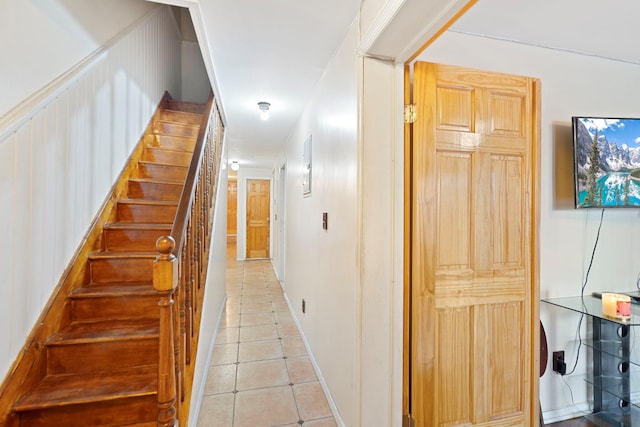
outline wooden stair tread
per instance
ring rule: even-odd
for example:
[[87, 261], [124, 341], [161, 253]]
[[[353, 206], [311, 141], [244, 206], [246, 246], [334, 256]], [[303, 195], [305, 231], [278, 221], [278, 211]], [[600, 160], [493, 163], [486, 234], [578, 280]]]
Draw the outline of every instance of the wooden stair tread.
[[160, 108], [163, 110], [172, 111], [187, 112], [191, 112], [202, 116], [206, 109], [206, 104], [184, 101], [170, 99]]
[[90, 254], [89, 258], [93, 260], [100, 259], [104, 259], [133, 258], [138, 259], [153, 258], [155, 259], [158, 255], [158, 253], [154, 251], [104, 251]]
[[121, 339], [134, 338], [155, 337], [159, 336], [159, 323], [157, 319], [139, 319], [129, 320], [126, 319], [122, 320], [114, 320], [94, 322], [73, 322], [66, 327], [47, 341], [47, 345], [71, 344], [93, 342], [113, 341]]
[[197, 127], [201, 127], [200, 126], [202, 119], [202, 115], [193, 113], [184, 112], [173, 110], [164, 110], [160, 115], [156, 123], [168, 123], [174, 125]]
[[171, 229], [172, 224], [168, 223], [157, 223], [141, 222], [121, 221], [109, 223], [104, 225], [104, 229], [114, 229], [137, 230], [139, 229], [144, 230], [162, 230]]
[[[166, 123], [183, 127], [199, 128], [201, 124], [194, 124], [182, 122], [178, 120], [172, 120], [164, 118], [157, 119], [157, 123]], [[159, 133], [164, 133], [160, 131]]]
[[[181, 116], [185, 116], [189, 117], [189, 116], [202, 119], [204, 113], [197, 111], [185, 110], [180, 108], [180, 106], [175, 106], [168, 105], [160, 109], [160, 113], [168, 113], [172, 114], [176, 113]], [[204, 104], [192, 104], [198, 107], [202, 106], [204, 109]], [[186, 102], [182, 104], [187, 104]]]
[[[148, 145], [147, 145], [146, 149], [150, 149], [159, 151], [172, 152], [183, 154], [184, 153], [193, 153], [193, 149], [183, 149], [179, 147], [166, 147], [150, 144]], [[138, 162], [150, 162], [147, 160], [141, 160]]]
[[[175, 168], [180, 168], [186, 171], [188, 167], [180, 164], [152, 161], [147, 160], [138, 162], [143, 166], [153, 166]], [[139, 180], [155, 181], [164, 182], [177, 183], [184, 184], [184, 179], [179, 180], [175, 180], [164, 178], [162, 179], [156, 178], [134, 177], [130, 177], [129, 180], [136, 180], [141, 181]]]
[[202, 114], [186, 112], [182, 111], [164, 109], [159, 115], [158, 122], [168, 123], [191, 126], [197, 126], [199, 127], [202, 121]]
[[156, 365], [138, 367], [117, 372], [107, 371], [91, 373], [56, 375], [50, 375], [44, 378], [36, 387], [14, 406], [14, 411], [20, 411], [34, 410], [58, 406], [65, 406], [95, 402], [104, 402], [124, 398], [151, 395], [157, 394], [157, 383], [158, 369]]
[[130, 181], [143, 183], [160, 184], [182, 185], [184, 185], [184, 181], [170, 180], [165, 180], [150, 178], [141, 178], [133, 177], [128, 179]]
[[155, 421], [151, 422], [143, 423], [129, 424], [121, 426], [122, 427], [157, 427], [158, 423]]
[[128, 204], [149, 205], [172, 206], [177, 206], [179, 201], [170, 201], [162, 200], [146, 199], [124, 198], [118, 199], [118, 203]]
[[[199, 125], [195, 125], [183, 124], [178, 122], [164, 121], [159, 121], [155, 124], [159, 127], [153, 130], [153, 135], [182, 136], [192, 138], [197, 138], [197, 133], [200, 127]], [[179, 132], [182, 130], [184, 133]]]
[[86, 285], [75, 290], [69, 295], [72, 298], [99, 298], [112, 296], [153, 295], [158, 293], [153, 287], [152, 283], [148, 282], [124, 282], [120, 283], [116, 282], [105, 282]]
[[[150, 165], [165, 166], [175, 168], [179, 168], [187, 170], [188, 166], [177, 164], [168, 163], [156, 161], [144, 160], [140, 160], [137, 162], [141, 165]], [[193, 152], [187, 151], [183, 151], [177, 150], [178, 152], [185, 153], [191, 153]], [[152, 147], [155, 149], [160, 149], [157, 147]]]
[[[185, 140], [185, 143], [190, 144], [194, 143], [197, 139], [197, 137], [181, 135], [169, 135], [161, 133], [158, 133], [154, 135], [159, 135], [165, 137], [167, 137], [172, 140]], [[157, 141], [155, 141], [150, 143], [146, 146], [153, 147], [163, 147], [163, 145], [157, 145]]]

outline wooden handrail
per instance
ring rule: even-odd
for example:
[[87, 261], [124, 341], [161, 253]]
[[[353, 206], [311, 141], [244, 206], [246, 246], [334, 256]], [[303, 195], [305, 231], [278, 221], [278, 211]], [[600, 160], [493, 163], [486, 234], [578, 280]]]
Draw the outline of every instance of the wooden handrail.
[[[192, 157], [174, 219], [170, 236], [161, 236], [157, 242], [158, 255], [154, 263], [154, 288], [158, 291], [160, 312], [160, 338], [158, 380], [158, 426], [166, 427], [179, 425], [188, 416], [187, 409], [183, 415], [180, 409], [187, 393], [188, 381], [192, 381], [192, 353], [197, 344], [199, 321], [194, 318], [203, 295], [212, 219], [211, 201], [215, 196], [215, 175], [221, 156], [211, 155], [221, 142], [220, 118], [211, 93], [203, 115]], [[217, 129], [214, 135], [213, 126]]]
[[197, 182], [199, 172], [202, 162], [202, 157], [205, 150], [207, 130], [209, 125], [214, 103], [213, 93], [211, 91], [205, 110], [203, 122], [200, 127], [192, 159], [187, 174], [185, 183], [176, 213], [171, 232], [171, 236], [176, 240], [176, 247], [174, 250], [174, 255], [178, 256], [177, 252], [181, 249], [187, 226], [187, 222], [195, 193], [195, 189]]

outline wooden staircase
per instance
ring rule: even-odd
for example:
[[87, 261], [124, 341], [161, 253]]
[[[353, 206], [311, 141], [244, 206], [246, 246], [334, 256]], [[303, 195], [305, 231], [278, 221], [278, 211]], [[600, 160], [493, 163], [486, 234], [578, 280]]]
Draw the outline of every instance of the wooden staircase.
[[[0, 398], [8, 399], [20, 389], [20, 394], [5, 416], [6, 425], [11, 427], [40, 426], [157, 426], [159, 417], [158, 395], [160, 318], [159, 295], [154, 286], [154, 262], [158, 256], [156, 242], [160, 236], [170, 236], [201, 127], [207, 125], [205, 105], [178, 103], [167, 98], [161, 105], [119, 183], [114, 186], [114, 193], [101, 216], [107, 220], [94, 226], [93, 237], [88, 239], [86, 254], [76, 260], [83, 265], [72, 267], [69, 281], [77, 282], [63, 286], [49, 313], [59, 307], [60, 313], [46, 315], [56, 319], [57, 327], [43, 339], [37, 339], [44, 332], [33, 332], [34, 340], [25, 352], [35, 354], [24, 361], [31, 364], [27, 378], [15, 379], [29, 387], [21, 391], [19, 386], [3, 384], [5, 392]], [[17, 374], [27, 369], [18, 365], [13, 371]], [[44, 321], [43, 325], [51, 330], [50, 322]], [[176, 351], [178, 360], [185, 357]]]

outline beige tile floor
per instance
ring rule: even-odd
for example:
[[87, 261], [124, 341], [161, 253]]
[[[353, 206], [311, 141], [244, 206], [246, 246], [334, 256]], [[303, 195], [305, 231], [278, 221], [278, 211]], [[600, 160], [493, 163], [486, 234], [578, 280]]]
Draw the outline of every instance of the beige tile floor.
[[335, 427], [336, 423], [285, 300], [280, 285], [275, 276], [269, 261], [259, 260], [239, 262], [235, 260], [235, 242], [231, 239], [228, 246], [227, 277], [227, 294], [228, 298], [216, 340], [197, 426], [208, 427]]

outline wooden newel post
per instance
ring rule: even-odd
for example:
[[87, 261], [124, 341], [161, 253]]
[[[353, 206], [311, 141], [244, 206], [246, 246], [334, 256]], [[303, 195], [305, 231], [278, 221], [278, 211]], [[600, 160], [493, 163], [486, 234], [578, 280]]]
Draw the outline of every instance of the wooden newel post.
[[158, 409], [157, 426], [162, 427], [174, 427], [178, 425], [176, 417], [176, 376], [174, 354], [173, 307], [173, 295], [178, 283], [178, 270], [177, 259], [172, 253], [175, 247], [175, 240], [170, 236], [161, 236], [155, 244], [159, 254], [153, 264], [153, 285], [160, 295], [159, 305], [160, 315], [159, 346], [158, 389], [157, 399]]

